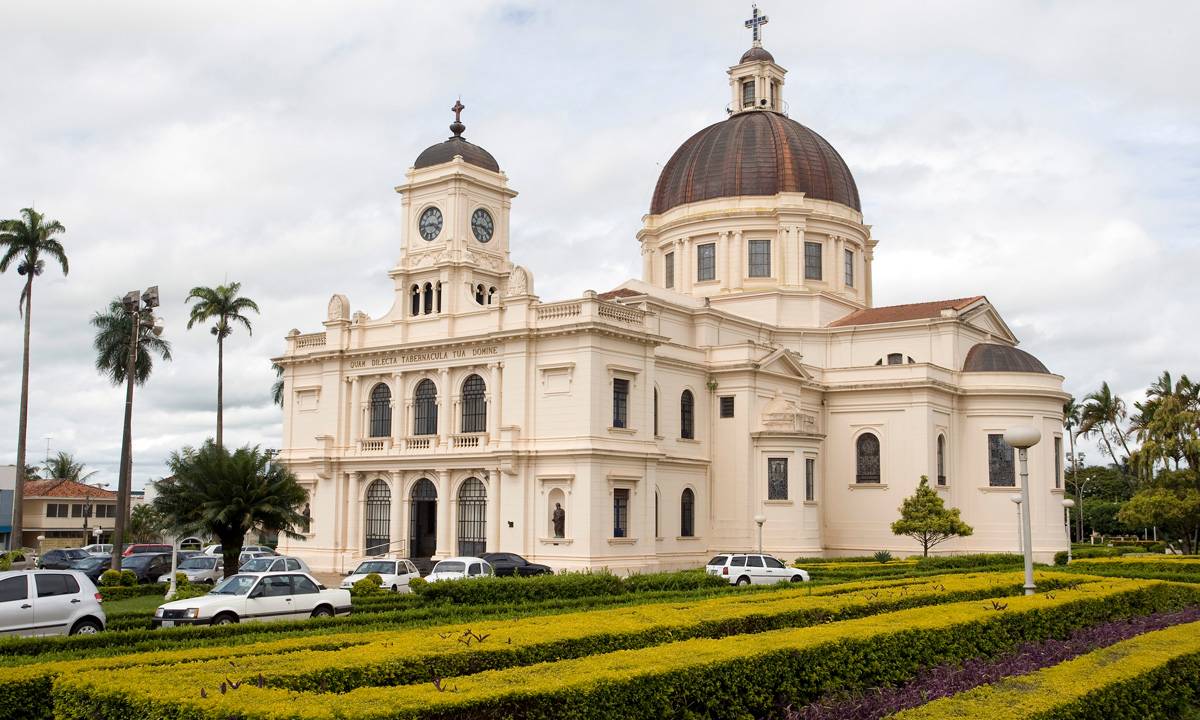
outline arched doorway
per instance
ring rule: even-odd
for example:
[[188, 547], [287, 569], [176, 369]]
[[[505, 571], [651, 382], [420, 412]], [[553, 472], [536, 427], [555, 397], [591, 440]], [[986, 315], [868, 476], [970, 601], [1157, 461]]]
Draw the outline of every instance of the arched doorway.
[[390, 544], [390, 512], [391, 496], [389, 486], [383, 481], [377, 479], [369, 485], [366, 493], [364, 555], [369, 556], [387, 554]]
[[413, 487], [410, 498], [410, 533], [409, 554], [411, 558], [430, 558], [436, 550], [437, 520], [437, 492], [433, 483], [428, 478], [421, 478]]
[[472, 477], [464, 482], [458, 492], [458, 553], [463, 556], [478, 556], [486, 552], [486, 489], [479, 479]]

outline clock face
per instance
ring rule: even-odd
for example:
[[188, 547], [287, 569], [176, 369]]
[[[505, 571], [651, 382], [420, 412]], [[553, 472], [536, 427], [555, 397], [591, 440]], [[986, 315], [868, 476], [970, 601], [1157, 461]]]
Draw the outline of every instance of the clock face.
[[419, 220], [419, 230], [422, 237], [427, 241], [432, 241], [438, 236], [442, 228], [443, 222], [442, 212], [436, 207], [430, 207], [423, 212]]
[[473, 233], [478, 241], [482, 243], [488, 243], [493, 236], [494, 228], [494, 224], [493, 219], [489, 212], [482, 208], [474, 210], [471, 220], [471, 225]]

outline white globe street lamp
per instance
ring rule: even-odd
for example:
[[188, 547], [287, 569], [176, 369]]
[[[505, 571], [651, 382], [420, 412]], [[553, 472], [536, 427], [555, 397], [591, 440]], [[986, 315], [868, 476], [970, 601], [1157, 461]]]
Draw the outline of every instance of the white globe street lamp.
[[1068, 565], [1072, 560], [1072, 545], [1070, 531], [1070, 509], [1076, 505], [1073, 499], [1066, 498], [1061, 501], [1064, 508], [1065, 518], [1065, 529], [1067, 544], [1067, 555]]
[[1005, 432], [1004, 439], [1011, 446], [1017, 449], [1020, 463], [1021, 492], [1024, 508], [1021, 525], [1025, 571], [1025, 595], [1033, 595], [1036, 589], [1033, 579], [1033, 572], [1031, 520], [1032, 511], [1028, 475], [1028, 448], [1040, 442], [1041, 434], [1039, 430], [1030, 426], [1016, 426]]
[[766, 516], [760, 513], [754, 516], [753, 518], [757, 525], [758, 529], [758, 553], [762, 555], [762, 538], [763, 526], [766, 520]]

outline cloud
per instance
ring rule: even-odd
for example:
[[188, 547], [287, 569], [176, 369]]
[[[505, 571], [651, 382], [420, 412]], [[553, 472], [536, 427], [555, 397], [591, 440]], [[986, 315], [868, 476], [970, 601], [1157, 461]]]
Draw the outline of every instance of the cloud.
[[[520, 195], [512, 205], [513, 259], [533, 269], [545, 300], [605, 289], [641, 272], [635, 237], [661, 165], [690, 134], [722, 118], [729, 91], [724, 69], [746, 49], [743, 5], [679, 0], [665, 3], [478, 2], [452, 12], [437, 4], [120, 3], [59, 9], [33, 2], [6, 5], [6, 90], [23, 102], [0, 118], [0, 217], [32, 203], [66, 225], [71, 275], [50, 268], [35, 284], [30, 455], [43, 453], [45, 434], [115, 483], [123, 394], [94, 372], [89, 317], [118, 294], [158, 283], [175, 362], [161, 365], [136, 398], [135, 479], [160, 475], [168, 452], [214, 432], [215, 344], [204, 328], [186, 330], [188, 289], [237, 279], [262, 308], [253, 336], [237, 333], [226, 346], [226, 423], [230, 441], [279, 445], [280, 417], [269, 398], [271, 357], [282, 352], [286, 331], [318, 329], [329, 294], [345, 292], [356, 309], [378, 316], [392, 304], [387, 271], [400, 252], [399, 199], [392, 190], [421, 149], [446, 137], [453, 99], [463, 97], [468, 137], [494, 153]], [[829, 138], [853, 168], [879, 246], [874, 277], [878, 304], [986, 293], [1032, 351], [1065, 377], [1068, 390], [1080, 396], [1106, 379], [1131, 400], [1162, 368], [1195, 373], [1200, 341], [1186, 331], [1197, 310], [1193, 276], [1200, 225], [1200, 83], [1200, 54], [1188, 30], [1200, 22], [1200, 6], [1156, 4], [1132, 19], [1126, 3], [946, 2], [920, 4], [807, 2], [767, 7], [766, 45], [790, 72], [785, 90], [792, 116]], [[19, 277], [0, 276], [0, 333], [11, 339], [0, 359], [0, 404], [11, 420], [0, 453], [13, 457], [20, 368]]]

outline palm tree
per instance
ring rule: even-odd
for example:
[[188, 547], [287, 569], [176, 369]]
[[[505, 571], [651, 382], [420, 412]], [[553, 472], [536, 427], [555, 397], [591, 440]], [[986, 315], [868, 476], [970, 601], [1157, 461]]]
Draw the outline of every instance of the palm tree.
[[[1081, 421], [1081, 407], [1072, 396], [1063, 406], [1064, 428], [1068, 431], [1072, 463], [1072, 477], [1078, 480], [1078, 457], [1076, 453], [1076, 433]], [[1078, 541], [1082, 543], [1082, 492], [1078, 492], [1080, 509], [1076, 512], [1078, 520], [1078, 528], [1076, 537]]]
[[252, 299], [238, 296], [240, 283], [234, 282], [212, 288], [199, 286], [192, 289], [186, 299], [187, 303], [194, 299], [198, 301], [192, 308], [187, 326], [189, 330], [197, 323], [202, 323], [214, 318], [215, 322], [210, 331], [217, 338], [218, 348], [218, 372], [216, 446], [223, 446], [223, 346], [225, 338], [231, 335], [234, 323], [241, 323], [252, 335], [252, 326], [245, 313], [251, 310], [259, 314], [259, 308]]
[[76, 482], [84, 482], [99, 471], [94, 470], [84, 473], [85, 467], [83, 463], [77, 462], [69, 452], [59, 451], [55, 457], [49, 459], [45, 466], [46, 477], [50, 479], [64, 479]]
[[284, 403], [284, 368], [277, 363], [272, 363], [272, 368], [275, 372], [276, 378], [272, 385], [272, 397], [274, 404], [283, 407]]
[[[90, 321], [96, 332], [93, 344], [97, 354], [95, 362], [96, 369], [116, 387], [126, 383], [130, 338], [133, 331], [131, 318], [126, 312], [120, 298], [112, 299], [106, 311], [96, 313]], [[152, 373], [154, 365], [154, 355], [158, 355], [164, 362], [172, 359], [170, 342], [149, 332], [140, 332], [138, 336], [138, 348], [135, 361], [135, 383], [142, 386]]]
[[172, 475], [158, 482], [154, 507], [164, 518], [166, 525], [182, 531], [203, 533], [217, 537], [222, 545], [226, 576], [236, 573], [244, 536], [251, 529], [282, 533], [297, 540], [303, 537], [296, 530], [303, 525], [304, 517], [298, 510], [306, 501], [307, 493], [297, 482], [292, 472], [255, 446], [246, 446], [231, 453], [210, 439], [198, 450], [189, 447], [171, 454], [168, 463]]
[[[1086, 396], [1081, 411], [1079, 432], [1084, 435], [1098, 433], [1104, 442], [1110, 456], [1117, 465], [1121, 466], [1110, 441], [1109, 435], [1117, 439], [1124, 449], [1127, 459], [1130, 451], [1125, 440], [1125, 434], [1121, 427], [1121, 422], [1126, 416], [1126, 407], [1124, 402], [1119, 396], [1112, 393], [1109, 385], [1105, 380], [1100, 389]], [[1111, 426], [1111, 431], [1106, 432], [1106, 426]]]
[[[24, 339], [16, 466], [23, 469], [26, 465], [26, 443], [28, 412], [31, 312], [33, 279], [45, 270], [44, 255], [58, 263], [64, 275], [68, 274], [68, 261], [61, 243], [54, 237], [65, 232], [65, 227], [58, 221], [46, 220], [43, 215], [30, 208], [21, 209], [22, 218], [0, 221], [0, 272], [4, 272], [16, 260], [18, 273], [26, 278], [18, 305], [19, 312], [24, 318]], [[17, 482], [14, 489], [12, 521], [13, 532], [11, 536], [19, 542], [23, 526], [23, 482]]]

